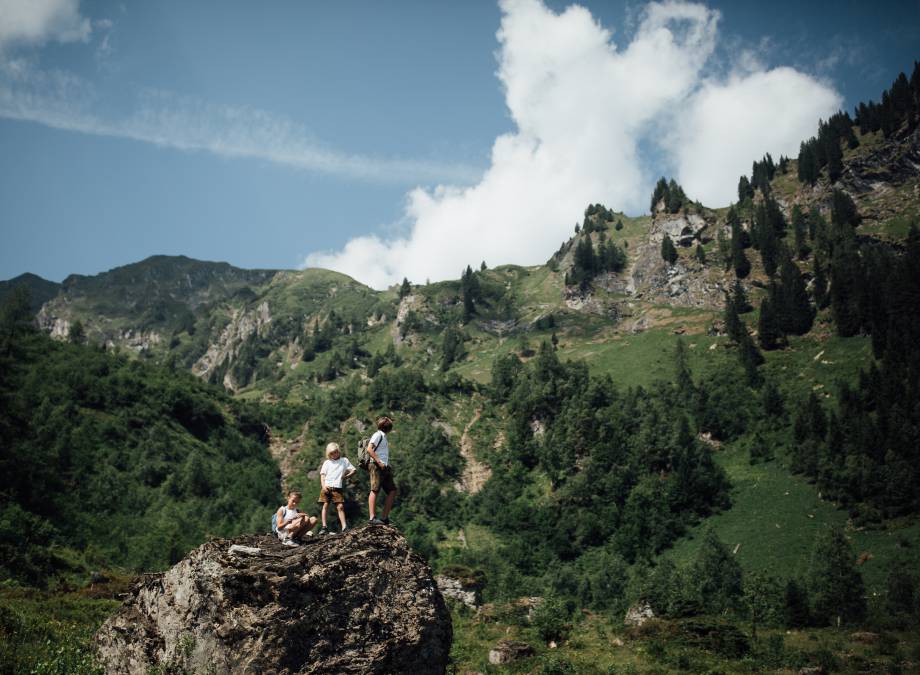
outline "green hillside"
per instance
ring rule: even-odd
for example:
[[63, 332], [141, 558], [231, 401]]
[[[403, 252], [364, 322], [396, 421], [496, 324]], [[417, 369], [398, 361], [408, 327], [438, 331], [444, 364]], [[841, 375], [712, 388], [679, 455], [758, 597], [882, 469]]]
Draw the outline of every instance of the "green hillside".
[[[98, 568], [117, 578], [171, 565], [205, 537], [264, 529], [284, 485], [312, 492], [326, 442], [337, 441], [351, 454], [381, 411], [397, 418], [391, 442], [401, 492], [393, 521], [437, 572], [469, 581], [488, 605], [478, 616], [455, 607], [456, 669], [491, 672], [486, 651], [502, 634], [532, 642], [538, 653], [511, 669], [523, 672], [749, 672], [817, 667], [850, 671], [911, 670], [920, 660], [915, 630], [920, 611], [920, 331], [920, 248], [918, 178], [910, 163], [920, 147], [920, 91], [907, 108], [861, 107], [856, 120], [841, 112], [821, 124], [797, 158], [761, 158], [739, 182], [737, 203], [716, 211], [690, 201], [676, 181], [658, 181], [648, 215], [629, 217], [599, 204], [588, 205], [576, 231], [543, 265], [467, 268], [459, 279], [374, 290], [342, 274], [323, 270], [240, 270], [224, 264], [158, 256], [93, 277], [70, 277], [39, 312], [36, 332], [23, 294], [9, 294], [0, 321], [2, 481], [0, 629], [20, 651], [0, 653], [8, 670], [42, 637], [35, 617], [49, 618], [49, 593], [79, 590]], [[109, 605], [104, 598], [67, 597], [79, 606], [72, 630], [83, 641]], [[621, 619], [628, 608], [645, 604], [657, 615], [649, 627], [625, 631]], [[348, 518], [363, 521], [367, 479], [359, 473]], [[529, 622], [514, 604], [532, 595], [546, 600]], [[83, 655], [56, 656], [58, 667]]]

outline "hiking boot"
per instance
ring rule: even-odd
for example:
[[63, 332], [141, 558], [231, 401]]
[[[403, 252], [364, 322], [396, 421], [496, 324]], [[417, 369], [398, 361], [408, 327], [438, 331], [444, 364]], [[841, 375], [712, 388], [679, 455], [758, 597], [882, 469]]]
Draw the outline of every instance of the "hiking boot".
[[386, 525], [390, 525], [390, 521], [388, 517], [384, 517], [386, 518], [381, 519], [382, 524]]
[[384, 523], [380, 518], [374, 517], [375, 518], [371, 518], [368, 522], [369, 525], [383, 525]]
[[326, 527], [322, 527], [319, 531], [318, 534], [320, 535], [324, 535], [328, 534], [328, 530]]
[[344, 533], [348, 530], [348, 526], [344, 526], [346, 527], [342, 527], [340, 532], [343, 533]]
[[299, 547], [299, 544], [297, 542], [290, 538], [289, 538], [282, 541], [282, 544], [286, 546], [293, 547]]

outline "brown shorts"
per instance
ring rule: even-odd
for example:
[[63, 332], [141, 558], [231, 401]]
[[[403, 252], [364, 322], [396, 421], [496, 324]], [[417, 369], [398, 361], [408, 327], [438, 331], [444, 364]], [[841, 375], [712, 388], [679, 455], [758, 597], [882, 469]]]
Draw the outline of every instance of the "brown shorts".
[[375, 493], [379, 492], [381, 488], [387, 493], [398, 492], [397, 487], [393, 479], [393, 472], [391, 466], [386, 466], [381, 470], [376, 463], [372, 461], [369, 465], [370, 483], [370, 491]]
[[317, 503], [331, 503], [340, 504], [344, 503], [344, 494], [342, 488], [327, 488], [328, 491], [321, 490], [320, 494], [317, 500]]

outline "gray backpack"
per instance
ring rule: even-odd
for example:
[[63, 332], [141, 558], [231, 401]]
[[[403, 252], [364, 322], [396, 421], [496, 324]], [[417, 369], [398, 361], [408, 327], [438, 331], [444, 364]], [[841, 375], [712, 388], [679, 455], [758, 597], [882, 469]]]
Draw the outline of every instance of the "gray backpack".
[[363, 438], [359, 441], [357, 453], [357, 465], [367, 471], [372, 460], [367, 448], [370, 442], [370, 438]]

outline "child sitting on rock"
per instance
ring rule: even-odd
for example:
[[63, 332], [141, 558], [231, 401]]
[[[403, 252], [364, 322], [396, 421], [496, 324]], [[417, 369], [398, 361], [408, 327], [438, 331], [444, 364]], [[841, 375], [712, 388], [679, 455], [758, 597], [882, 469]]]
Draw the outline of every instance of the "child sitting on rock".
[[327, 511], [330, 501], [335, 504], [342, 532], [346, 531], [347, 527], [344, 509], [344, 482], [354, 474], [356, 470], [347, 458], [341, 456], [340, 448], [337, 443], [331, 442], [326, 447], [325, 453], [327, 458], [322, 465], [320, 471], [321, 491], [317, 502], [323, 504], [321, 513], [322, 523], [320, 534], [327, 534]]
[[296, 539], [305, 536], [312, 536], [312, 529], [317, 522], [317, 518], [301, 512], [298, 507], [303, 495], [298, 491], [291, 491], [288, 496], [287, 504], [279, 508], [277, 512], [277, 529], [278, 537], [285, 546], [298, 546]]

